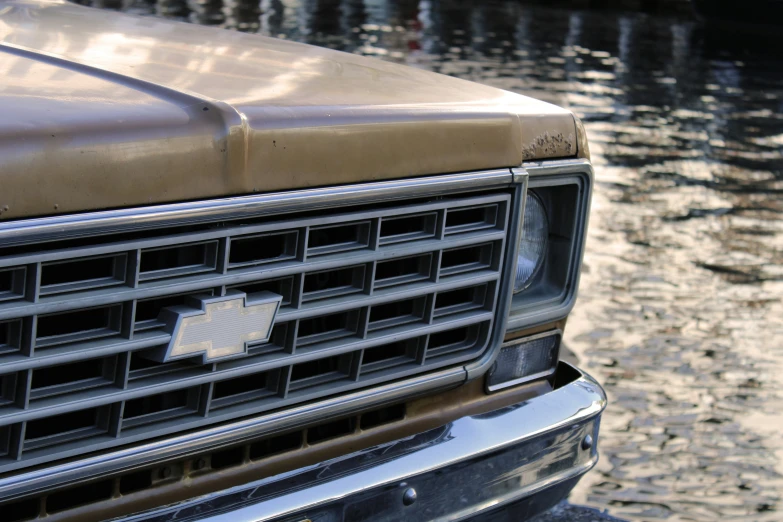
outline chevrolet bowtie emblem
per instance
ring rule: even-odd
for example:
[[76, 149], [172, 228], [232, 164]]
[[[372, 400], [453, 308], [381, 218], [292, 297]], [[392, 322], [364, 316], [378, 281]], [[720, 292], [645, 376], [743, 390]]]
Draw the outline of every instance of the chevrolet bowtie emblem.
[[187, 306], [175, 306], [166, 308], [161, 311], [159, 318], [165, 321], [167, 330], [171, 335], [171, 339], [167, 347], [145, 354], [149, 358], [160, 362], [200, 356], [202, 364], [245, 354], [249, 343], [268, 341], [282, 297], [270, 292], [261, 292], [253, 295], [252, 302], [245, 293], [235, 291], [223, 296], [195, 296], [188, 299]]

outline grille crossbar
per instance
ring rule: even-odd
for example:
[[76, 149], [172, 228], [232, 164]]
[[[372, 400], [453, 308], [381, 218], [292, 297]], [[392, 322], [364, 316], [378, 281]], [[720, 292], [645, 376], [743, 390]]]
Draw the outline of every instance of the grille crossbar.
[[[501, 280], [511, 198], [506, 192], [472, 197], [453, 197], [424, 203], [254, 223], [220, 223], [194, 231], [162, 229], [153, 234], [102, 236], [78, 243], [0, 252], [0, 418], [0, 472], [278, 409], [467, 362], [480, 356], [489, 346]], [[269, 341], [248, 345], [245, 356], [202, 364], [200, 358], [162, 363], [144, 355], [167, 345], [171, 337], [159, 315], [163, 308], [186, 305], [189, 295], [223, 295], [236, 289], [249, 295], [268, 290], [283, 297]]]

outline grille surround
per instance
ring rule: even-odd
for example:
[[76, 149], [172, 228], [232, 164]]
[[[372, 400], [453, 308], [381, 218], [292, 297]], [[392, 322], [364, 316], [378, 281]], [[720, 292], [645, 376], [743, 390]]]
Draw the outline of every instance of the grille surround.
[[[0, 222], [0, 248], [13, 247], [25, 248], [46, 243], [119, 233], [142, 233], [164, 227], [184, 226], [197, 227], [208, 222], [221, 221], [240, 222], [245, 219], [292, 215], [297, 212], [313, 212], [360, 205], [364, 206], [503, 190], [513, 193], [512, 215], [520, 216], [529, 178], [527, 168], [535, 168], [539, 173], [581, 168], [588, 161], [565, 159], [526, 164], [521, 168], [501, 168], [407, 179], [214, 199]], [[360, 411], [455, 387], [484, 375], [494, 362], [508, 319], [511, 291], [502, 285], [497, 319], [491, 347], [479, 360], [453, 367], [266, 413], [162, 438], [143, 444], [131, 444], [25, 470], [0, 474], [0, 499], [7, 501], [75, 484], [173, 459], [186, 458], [214, 448], [225, 448], [266, 435], [319, 423], [322, 419], [351, 415]], [[504, 273], [514, 273], [514, 252], [518, 244], [519, 220], [512, 220], [505, 259]]]
[[[61, 443], [51, 450], [37, 438], [38, 453], [26, 452], [22, 441], [26, 424], [47, 417], [95, 408], [94, 422], [78, 428], [94, 438], [96, 430], [107, 440], [88, 439], [92, 451], [287, 407], [301, 402], [389, 382], [476, 360], [492, 345], [496, 313], [505, 309], [500, 298], [508, 233], [511, 228], [512, 195], [507, 191], [490, 195], [456, 197], [428, 203], [290, 219], [259, 224], [235, 225], [167, 236], [0, 257], [0, 270], [25, 271], [24, 296], [0, 301], [0, 322], [9, 324], [7, 337], [18, 345], [19, 353], [0, 353], [0, 375], [14, 375], [15, 384], [6, 386], [11, 404], [0, 402], [0, 429], [9, 433], [5, 459], [0, 461], [0, 473], [85, 452], [84, 438], [74, 438], [71, 447]], [[165, 382], [166, 371], [158, 375], [132, 374], [132, 355], [168, 343], [168, 335], [153, 318], [131, 326], [140, 302], [172, 296], [184, 296], [286, 279], [289, 289], [274, 325], [294, 325], [294, 342], [287, 331], [279, 350], [251, 347], [259, 364], [242, 366], [242, 360], [213, 363], [207, 372], [204, 367], [178, 368], [182, 375], [176, 382]], [[34, 369], [105, 357], [102, 368], [115, 368], [114, 388], [97, 385], [94, 378], [67, 401], [55, 392], [39, 400], [30, 393]], [[90, 257], [113, 260], [111, 276], [85, 283], [66, 280], [72, 291], [41, 292], [41, 267]], [[176, 390], [186, 391], [170, 418], [145, 432], [143, 422], [123, 423], [123, 408], [128, 402]], [[47, 336], [39, 347], [33, 334], [42, 323], [68, 324], [68, 313], [85, 309], [102, 311], [107, 318], [80, 338], [73, 332]], [[218, 398], [214, 415], [210, 415], [210, 397], [217, 381], [264, 373], [264, 384], [252, 398], [231, 403], [229, 394]], [[248, 261], [247, 247], [239, 263], [231, 263], [232, 238], [250, 241], [273, 235], [280, 255]], [[300, 365], [337, 356], [339, 388], [331, 375], [304, 386], [301, 379], [291, 380]], [[437, 294], [485, 285], [483, 308], [472, 301], [453, 305], [454, 312], [439, 313], [436, 308]], [[330, 314], [343, 314], [344, 336], [338, 330], [320, 331], [310, 324], [311, 338], [297, 344], [296, 329], [314, 318], [323, 318], [327, 308]], [[305, 293], [307, 275], [351, 269], [350, 284]], [[375, 355], [363, 379], [361, 363], [352, 354], [408, 340], [404, 355], [386, 360]], [[396, 302], [414, 300], [418, 315], [388, 317], [371, 325], [372, 310]], [[416, 257], [415, 269], [408, 275], [375, 280], [377, 265]], [[427, 361], [429, 335], [466, 328], [465, 341], [438, 346], [437, 358]], [[309, 232], [349, 224], [355, 233], [341, 235], [342, 243], [324, 244], [326, 235], [313, 242], [313, 255], [308, 255]], [[485, 221], [469, 222], [462, 218], [452, 231], [447, 226], [449, 209], [471, 209], [486, 206]], [[384, 220], [392, 222], [406, 216], [421, 224], [420, 234], [408, 223], [403, 234], [381, 236]], [[441, 267], [443, 254], [479, 248], [474, 262]], [[182, 256], [167, 256], [157, 264], [143, 259], [174, 244], [188, 246]], [[150, 378], [162, 381], [157, 384], [134, 384]], [[148, 416], [171, 410], [162, 407]], [[314, 338], [328, 332], [332, 337]]]

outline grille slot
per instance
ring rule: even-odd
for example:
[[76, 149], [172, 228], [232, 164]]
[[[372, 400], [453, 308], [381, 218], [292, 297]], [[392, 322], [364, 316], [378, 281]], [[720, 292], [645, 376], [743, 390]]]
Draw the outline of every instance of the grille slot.
[[404, 242], [408, 242], [421, 239], [431, 238], [435, 236], [437, 223], [437, 212], [428, 212], [430, 213], [418, 214], [410, 216], [383, 218], [381, 221], [380, 240], [381, 245]]
[[489, 269], [492, 262], [493, 248], [493, 244], [484, 244], [486, 245], [473, 246], [457, 249], [444, 251], [441, 258], [440, 272], [443, 276], [485, 269]]
[[374, 286], [376, 289], [381, 288], [430, 279], [432, 276], [432, 254], [427, 253], [422, 255], [407, 257], [377, 263]]
[[283, 435], [265, 439], [250, 445], [249, 450], [249, 458], [254, 461], [258, 460], [289, 451], [302, 447], [302, 432], [295, 432], [297, 433]]
[[424, 341], [420, 338], [415, 338], [367, 349], [364, 351], [361, 368], [361, 375], [365, 376], [374, 372], [408, 364], [414, 364], [420, 359], [419, 355]]
[[364, 289], [365, 269], [363, 265], [348, 268], [311, 273], [304, 276], [304, 286], [303, 290], [302, 301], [305, 302], [348, 294], [360, 292]]
[[322, 227], [313, 227], [310, 231], [308, 239], [308, 256], [315, 256], [366, 248], [369, 246], [370, 229], [370, 221], [364, 221], [362, 222]]
[[214, 453], [210, 459], [210, 465], [212, 470], [219, 470], [234, 467], [240, 465], [244, 460], [245, 451], [241, 446], [236, 448], [233, 448]]
[[449, 235], [497, 227], [497, 222], [499, 208], [497, 204], [447, 210], [446, 217], [445, 235]]
[[448, 315], [482, 308], [486, 306], [488, 296], [491, 296], [489, 283], [481, 285], [442, 292], [437, 294], [434, 309], [434, 317], [440, 317]]
[[11, 443], [12, 445], [12, 428], [9, 426], [5, 426], [0, 429], [0, 457], [4, 457], [6, 458], [10, 456], [12, 452]]
[[3, 512], [6, 522], [20, 522], [35, 519], [40, 512], [40, 502], [38, 498], [35, 498], [7, 505], [2, 507]]
[[297, 256], [298, 230], [276, 234], [265, 234], [231, 239], [230, 246], [229, 267], [231, 268], [269, 263], [293, 259]]
[[0, 355], [18, 352], [20, 348], [21, 320], [17, 320], [15, 321], [10, 321], [0, 322]]
[[321, 385], [348, 378], [350, 373], [352, 358], [352, 354], [340, 356], [335, 356], [294, 365], [291, 370], [290, 391], [294, 391], [309, 387]]
[[404, 404], [398, 404], [383, 409], [372, 411], [362, 414], [361, 419], [360, 426], [362, 430], [368, 430], [380, 426], [396, 422], [405, 418], [406, 409]]
[[81, 486], [47, 496], [46, 503], [47, 512], [52, 514], [72, 509], [79, 506], [93, 503], [111, 498], [113, 491], [112, 482], [108, 481], [102, 481], [95, 483]]
[[144, 470], [123, 476], [119, 479], [119, 491], [121, 495], [127, 495], [132, 493], [150, 488], [153, 483], [151, 470]]
[[126, 401], [122, 417], [122, 429], [131, 428], [175, 419], [195, 413], [198, 405], [199, 397], [199, 388], [182, 389], [155, 395], [142, 397]]
[[104, 337], [119, 336], [122, 305], [110, 306], [42, 316], [38, 317], [35, 348], [43, 348], [51, 346], [95, 339]]
[[307, 442], [312, 445], [332, 439], [348, 435], [354, 432], [356, 428], [356, 419], [352, 417], [334, 421], [310, 428], [307, 432]]
[[278, 386], [279, 380], [277, 375], [273, 375], [269, 372], [260, 372], [228, 380], [215, 382], [210, 409], [215, 410], [229, 405], [276, 396], [278, 392]]
[[[17, 373], [13, 373], [0, 376], [0, 407], [15, 404], [17, 396], [23, 395], [23, 393], [20, 394], [17, 389], [20, 384], [22, 384], [18, 379]], [[0, 431], [0, 453], [4, 453], [2, 448], [6, 446], [3, 445], [4, 436], [8, 433]]]
[[205, 242], [146, 250], [141, 250], [141, 257], [139, 275], [139, 280], [144, 281], [183, 276], [216, 270], [217, 254], [217, 241]]
[[20, 299], [24, 297], [24, 288], [26, 272], [26, 267], [22, 267], [14, 269], [8, 269], [4, 270], [0, 269], [0, 302]]
[[468, 350], [476, 346], [479, 336], [479, 327], [476, 325], [472, 325], [436, 333], [431, 335], [429, 339], [426, 354], [427, 359], [432, 359], [456, 352]]
[[359, 316], [358, 311], [352, 311], [333, 314], [300, 320], [297, 339], [297, 346], [302, 347], [313, 344], [357, 335]]
[[423, 321], [426, 310], [426, 297], [420, 297], [418, 298], [392, 302], [371, 307], [368, 329], [370, 331], [416, 322]]
[[61, 366], [38, 368], [32, 371], [30, 398], [32, 400], [110, 385], [114, 384], [114, 376], [117, 356], [105, 359], [97, 359], [78, 361]]
[[[506, 192], [447, 197], [401, 205], [386, 204], [367, 209], [341, 209], [288, 217], [163, 228], [142, 233], [122, 233], [0, 250], [0, 473], [195, 429], [274, 410], [465, 363], [479, 357], [488, 346], [497, 309], [511, 198]], [[231, 291], [244, 292], [251, 301], [263, 291], [283, 296], [269, 340], [247, 345], [247, 354], [203, 364], [201, 357], [159, 363], [172, 336], [161, 310], [193, 309], [193, 296], [222, 296]], [[252, 449], [249, 459], [279, 447]]]
[[90, 257], [62, 262], [44, 263], [41, 268], [40, 296], [91, 289], [107, 287], [124, 284], [126, 276], [127, 254], [123, 254], [108, 256]]
[[26, 451], [49, 447], [109, 433], [107, 429], [109, 411], [108, 407], [101, 408], [93, 408], [71, 412], [47, 418], [34, 420], [27, 423], [25, 431], [24, 450]]

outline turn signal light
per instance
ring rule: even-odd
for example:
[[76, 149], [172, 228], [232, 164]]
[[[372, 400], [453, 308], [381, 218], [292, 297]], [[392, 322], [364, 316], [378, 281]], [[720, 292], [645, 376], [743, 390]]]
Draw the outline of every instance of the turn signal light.
[[530, 337], [505, 343], [502, 347], [496, 360], [488, 373], [486, 384], [487, 391], [492, 392], [530, 381], [546, 377], [554, 373], [557, 364], [561, 337], [560, 331], [552, 331]]

